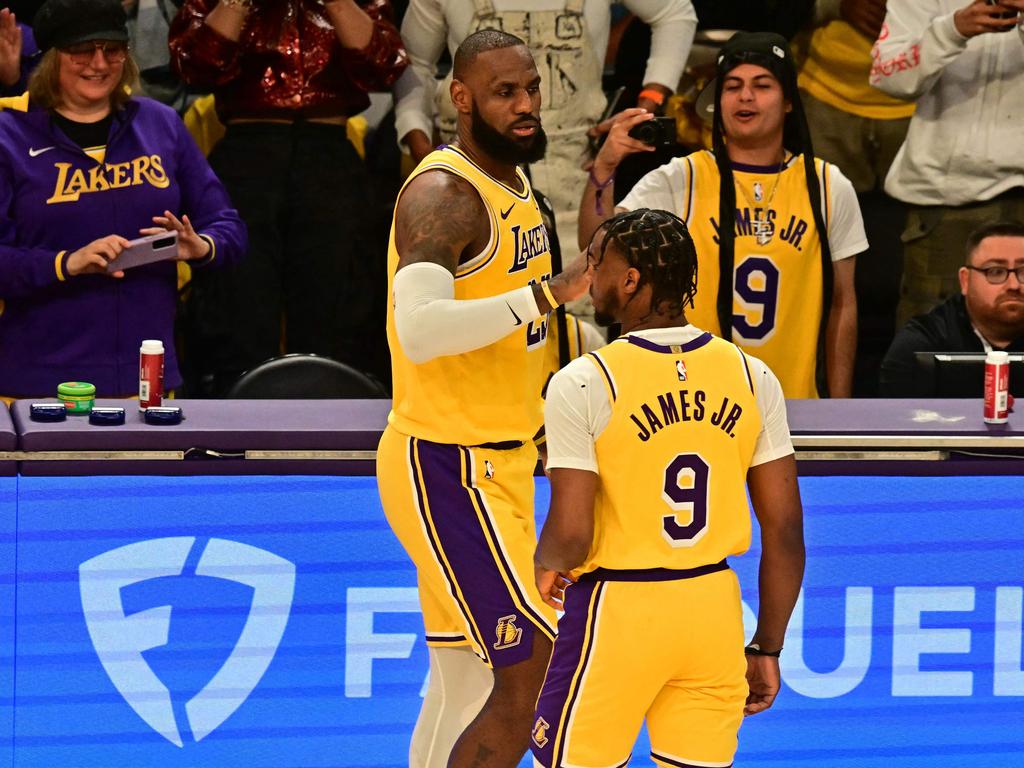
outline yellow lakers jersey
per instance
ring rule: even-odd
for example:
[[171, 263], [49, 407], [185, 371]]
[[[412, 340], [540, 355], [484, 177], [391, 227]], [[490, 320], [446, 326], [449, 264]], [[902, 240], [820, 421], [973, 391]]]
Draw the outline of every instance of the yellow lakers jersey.
[[611, 419], [595, 441], [599, 483], [595, 506], [595, 533], [591, 551], [581, 573], [597, 569], [689, 569], [718, 562], [726, 556], [743, 553], [750, 545], [751, 525], [745, 480], [762, 424], [748, 362], [737, 346], [706, 333], [682, 346], [663, 346], [643, 338], [628, 335], [586, 356], [600, 371], [611, 401]]
[[[778, 377], [787, 398], [818, 398], [816, 377], [819, 324], [824, 310], [821, 243], [810, 204], [802, 155], [791, 158], [784, 169], [734, 165], [737, 204], [735, 226], [732, 341], [762, 360]], [[703, 150], [685, 158], [689, 187], [684, 210], [680, 212], [695, 242], [698, 259], [698, 281], [694, 310], [687, 310], [687, 318], [696, 326], [721, 334], [716, 304], [719, 286], [719, 173], [713, 154]], [[827, 164], [815, 161], [823, 196], [822, 212], [826, 227], [830, 218]]]
[[[387, 330], [392, 359], [393, 407], [388, 423], [402, 433], [434, 442], [474, 445], [495, 442], [532, 439], [542, 425], [542, 391], [548, 322], [546, 317], [524, 324], [498, 342], [470, 352], [439, 357], [422, 364], [413, 363], [403, 352], [395, 330], [392, 300], [388, 302]], [[455, 278], [455, 299], [460, 300], [485, 298], [520, 288], [552, 275], [548, 236], [527, 178], [518, 170], [519, 189], [514, 189], [489, 176], [456, 147], [447, 146], [427, 156], [408, 180], [428, 171], [444, 171], [468, 180], [478, 192], [489, 217], [491, 238], [482, 252], [459, 266]], [[393, 221], [389, 246], [389, 296], [399, 259]]]

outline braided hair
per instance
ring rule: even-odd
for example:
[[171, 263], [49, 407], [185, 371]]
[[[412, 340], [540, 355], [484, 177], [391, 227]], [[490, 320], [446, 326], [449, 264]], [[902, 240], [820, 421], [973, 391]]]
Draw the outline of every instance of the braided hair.
[[785, 98], [790, 102], [792, 109], [785, 117], [783, 131], [783, 146], [795, 155], [802, 155], [809, 201], [820, 243], [823, 290], [823, 309], [819, 327], [816, 380], [820, 396], [827, 396], [827, 383], [825, 377], [825, 338], [832, 298], [833, 276], [830, 244], [821, 205], [821, 193], [810, 132], [797, 85], [796, 71], [788, 45], [783, 37], [769, 33], [737, 33], [726, 43], [718, 60], [712, 132], [713, 151], [720, 178], [719, 205], [719, 259], [720, 275], [717, 299], [717, 311], [722, 337], [732, 341], [733, 288], [735, 260], [736, 192], [732, 164], [727, 151], [721, 105], [723, 85], [727, 73], [744, 62], [767, 68], [779, 80]]
[[697, 256], [692, 238], [684, 222], [678, 217], [666, 211], [642, 208], [617, 214], [606, 221], [599, 227], [605, 233], [595, 265], [602, 262], [610, 244], [614, 244], [629, 266], [640, 271], [638, 287], [651, 283], [651, 307], [653, 311], [681, 314], [688, 303], [692, 307], [697, 285]]

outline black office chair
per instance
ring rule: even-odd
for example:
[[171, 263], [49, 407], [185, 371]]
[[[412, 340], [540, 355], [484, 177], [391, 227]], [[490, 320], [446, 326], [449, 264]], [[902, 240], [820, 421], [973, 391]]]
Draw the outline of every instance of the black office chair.
[[264, 362], [243, 374], [232, 386], [228, 393], [227, 398], [252, 399], [319, 399], [334, 398], [365, 399], [388, 398], [388, 394], [380, 382], [371, 376], [333, 359], [312, 354], [288, 354]]

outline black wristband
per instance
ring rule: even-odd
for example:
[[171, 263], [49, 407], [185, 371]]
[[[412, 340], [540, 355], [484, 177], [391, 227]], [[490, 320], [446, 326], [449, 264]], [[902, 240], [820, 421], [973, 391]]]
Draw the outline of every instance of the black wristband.
[[778, 658], [780, 657], [782, 648], [776, 651], [769, 651], [763, 650], [757, 643], [751, 643], [744, 648], [744, 652], [746, 655], [759, 656], [765, 656]]

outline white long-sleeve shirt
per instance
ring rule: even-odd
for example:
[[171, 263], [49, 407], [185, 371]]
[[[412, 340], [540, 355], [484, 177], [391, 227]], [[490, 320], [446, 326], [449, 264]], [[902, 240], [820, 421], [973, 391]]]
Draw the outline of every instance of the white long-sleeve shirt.
[[[400, 139], [416, 128], [430, 136], [433, 129], [434, 97], [436, 89], [435, 69], [445, 44], [452, 55], [469, 33], [474, 13], [473, 3], [468, 0], [411, 0], [400, 31], [412, 64], [395, 85], [397, 135]], [[697, 17], [690, 0], [624, 0], [624, 6], [652, 28], [651, 50], [644, 78], [645, 83], [660, 83], [673, 90], [680, 79], [697, 25]], [[607, 49], [611, 21], [610, 0], [587, 0], [583, 12], [593, 49], [602, 62]], [[492, 0], [496, 12], [511, 10], [544, 11], [563, 8], [566, 0]]]
[[903, 0], [889, 3], [885, 23], [875, 46], [871, 83], [892, 96], [917, 100], [917, 108], [904, 143], [896, 157], [885, 181], [886, 193], [910, 204], [956, 206], [990, 199], [1014, 187], [1024, 186], [1024, 26], [1004, 33], [987, 33], [968, 39], [960, 35], [954, 24], [954, 12], [966, 5], [966, 0]]

